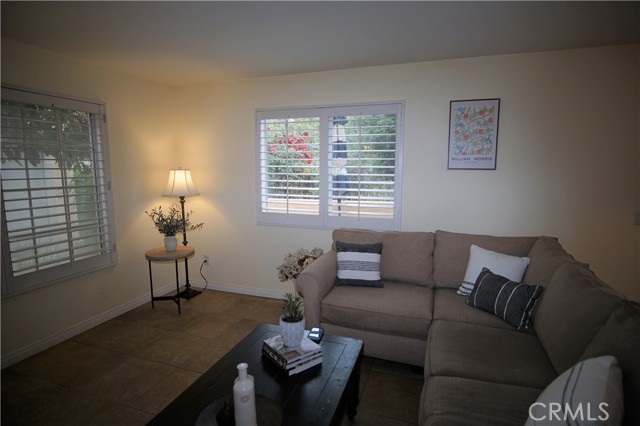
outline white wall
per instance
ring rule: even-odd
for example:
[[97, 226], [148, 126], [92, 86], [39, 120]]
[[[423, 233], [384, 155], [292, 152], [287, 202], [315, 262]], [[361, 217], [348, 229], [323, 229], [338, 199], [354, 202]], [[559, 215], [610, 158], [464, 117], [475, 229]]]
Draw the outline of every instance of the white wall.
[[[464, 59], [245, 80], [186, 88], [169, 88], [112, 72], [64, 57], [3, 40], [2, 49], [2, 82], [107, 101], [120, 264], [111, 269], [2, 301], [2, 361], [77, 330], [86, 324], [148, 300], [148, 278], [143, 252], [162, 241], [143, 211], [161, 203], [167, 206], [172, 200], [160, 198], [168, 169], [179, 165], [190, 168], [201, 195], [186, 200], [196, 222], [205, 221], [205, 230], [189, 233], [190, 244], [196, 247], [198, 264], [203, 254], [211, 255], [212, 265], [204, 271], [211, 285], [265, 295], [277, 295], [291, 287], [278, 282], [275, 269], [286, 253], [299, 247], [330, 246], [330, 231], [255, 225], [255, 155], [254, 112], [256, 108], [396, 100], [406, 100], [403, 205], [403, 230], [443, 230], [504, 235], [556, 235], [567, 250], [590, 265], [600, 277], [633, 299], [640, 300], [639, 275], [640, 243], [639, 227], [632, 225], [633, 212], [640, 206], [639, 73], [637, 45]], [[447, 152], [449, 100], [501, 97], [497, 171], [447, 171]], [[171, 272], [159, 270], [158, 285], [171, 283]]]
[[[255, 108], [395, 100], [406, 100], [403, 206], [403, 230], [443, 230], [504, 235], [549, 235], [558, 237], [567, 250], [590, 265], [600, 277], [631, 298], [640, 299], [638, 268], [638, 227], [631, 222], [639, 197], [638, 172], [639, 137], [638, 128], [638, 51], [636, 46], [615, 47], [463, 59], [248, 80], [184, 89], [180, 133], [184, 148], [181, 159], [193, 169], [203, 196], [189, 204], [207, 220], [207, 231], [193, 238], [200, 254], [210, 254], [218, 265], [208, 270], [214, 282], [273, 290], [283, 289], [274, 272], [285, 253], [299, 247], [329, 247], [330, 231], [257, 226], [255, 222], [254, 115]], [[447, 151], [449, 100], [501, 97], [497, 171], [447, 171]]]
[[[148, 301], [149, 287], [147, 266], [144, 257], [144, 250], [161, 244], [161, 235], [154, 232], [152, 223], [144, 214], [145, 210], [162, 201], [160, 194], [166, 183], [169, 169], [177, 165], [173, 162], [176, 155], [174, 108], [170, 103], [174, 89], [103, 70], [94, 66], [2, 39], [2, 82], [57, 93], [104, 101], [107, 106], [109, 136], [119, 264], [109, 269], [17, 296], [2, 300], [2, 346], [3, 366], [33, 352], [131, 307], [136, 304]], [[158, 283], [169, 284], [172, 275], [169, 267], [165, 272], [158, 268]]]

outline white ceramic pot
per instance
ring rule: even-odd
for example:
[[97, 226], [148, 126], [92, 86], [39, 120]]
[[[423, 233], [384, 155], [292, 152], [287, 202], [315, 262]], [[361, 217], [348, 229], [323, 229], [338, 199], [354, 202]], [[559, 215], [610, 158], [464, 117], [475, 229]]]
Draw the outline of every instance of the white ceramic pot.
[[299, 346], [304, 336], [305, 324], [304, 317], [301, 321], [295, 322], [290, 322], [284, 321], [282, 315], [280, 318], [280, 326], [281, 334], [283, 341], [284, 345], [288, 347], [295, 347]]
[[168, 252], [175, 251], [177, 250], [178, 240], [177, 242], [177, 238], [174, 234], [174, 236], [165, 236], [164, 239], [164, 244], [165, 250]]

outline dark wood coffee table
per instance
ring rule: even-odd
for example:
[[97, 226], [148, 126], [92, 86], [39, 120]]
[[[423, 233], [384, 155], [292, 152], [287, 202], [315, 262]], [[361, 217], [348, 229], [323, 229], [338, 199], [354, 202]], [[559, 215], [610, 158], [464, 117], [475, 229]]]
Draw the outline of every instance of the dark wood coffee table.
[[344, 411], [351, 420], [355, 417], [359, 398], [360, 367], [363, 344], [361, 340], [325, 334], [321, 342], [323, 353], [323, 363], [290, 377], [267, 358], [262, 358], [262, 341], [279, 333], [279, 326], [263, 323], [241, 341], [153, 419], [148, 425], [194, 425], [200, 414], [211, 404], [220, 399], [231, 395], [233, 383], [237, 375], [236, 364], [246, 361], [249, 365], [249, 372], [254, 378], [256, 395], [261, 395], [271, 400], [281, 409], [282, 425], [334, 425], [339, 423]]

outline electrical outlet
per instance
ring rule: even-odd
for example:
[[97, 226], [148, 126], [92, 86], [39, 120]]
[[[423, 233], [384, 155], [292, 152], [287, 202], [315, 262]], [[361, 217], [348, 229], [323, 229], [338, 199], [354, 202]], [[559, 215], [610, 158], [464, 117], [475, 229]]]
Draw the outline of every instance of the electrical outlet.
[[209, 255], [203, 255], [203, 261], [207, 266], [209, 263]]

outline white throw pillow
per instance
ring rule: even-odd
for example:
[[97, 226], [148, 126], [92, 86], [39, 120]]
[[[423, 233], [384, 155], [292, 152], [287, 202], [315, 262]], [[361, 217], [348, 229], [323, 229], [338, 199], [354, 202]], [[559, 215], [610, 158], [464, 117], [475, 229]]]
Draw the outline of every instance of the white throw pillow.
[[507, 255], [484, 249], [476, 245], [471, 245], [470, 250], [470, 256], [463, 282], [456, 293], [463, 296], [469, 296], [474, 288], [476, 280], [484, 268], [490, 269], [493, 273], [507, 278], [512, 281], [521, 282], [523, 276], [526, 269], [530, 262], [530, 258], [526, 257], [520, 257]]
[[622, 373], [618, 367], [616, 358], [612, 356], [602, 356], [581, 361], [560, 375], [541, 393], [536, 402], [529, 407], [529, 413], [525, 426], [542, 426], [570, 425], [593, 426], [598, 425], [617, 426], [621, 425], [624, 411], [622, 378]]

